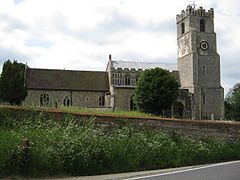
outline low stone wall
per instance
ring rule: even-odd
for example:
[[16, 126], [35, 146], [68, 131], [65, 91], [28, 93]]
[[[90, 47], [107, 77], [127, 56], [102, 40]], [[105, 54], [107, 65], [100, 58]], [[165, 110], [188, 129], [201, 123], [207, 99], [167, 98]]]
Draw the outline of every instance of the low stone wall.
[[176, 130], [180, 131], [185, 134], [190, 135], [212, 136], [216, 137], [225, 138], [240, 138], [240, 122], [226, 121], [221, 121], [199, 120], [176, 119], [166, 118], [162, 118], [140, 117], [119, 116], [111, 115], [95, 115], [97, 121], [100, 122], [104, 123], [108, 125], [124, 123], [124, 122], [128, 122], [137, 127], [138, 128], [146, 128], [166, 130], [168, 131], [171, 130]]
[[[83, 113], [67, 112], [56, 109], [45, 109], [37, 108], [33, 110], [39, 112], [44, 112], [54, 114], [56, 118], [59, 118], [68, 115], [72, 115], [79, 118], [86, 117], [86, 118], [95, 117], [98, 124], [102, 126], [113, 126], [121, 124], [129, 123], [138, 128], [149, 128], [159, 130], [157, 129], [166, 130], [176, 130], [180, 131], [185, 134], [194, 135], [202, 135], [218, 137], [229, 138], [234, 138], [232, 139], [240, 138], [240, 122], [232, 121], [222, 121], [202, 120], [198, 120], [176, 119], [167, 118], [149, 117], [144, 117], [112, 115]], [[1, 109], [11, 110], [18, 111], [24, 110], [25, 111], [31, 109], [26, 107], [6, 106], [0, 106]]]

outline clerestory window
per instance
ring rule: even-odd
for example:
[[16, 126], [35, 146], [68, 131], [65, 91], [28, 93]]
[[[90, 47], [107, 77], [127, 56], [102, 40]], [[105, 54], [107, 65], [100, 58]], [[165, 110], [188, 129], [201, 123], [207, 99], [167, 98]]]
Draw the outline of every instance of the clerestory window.
[[125, 85], [130, 86], [131, 82], [131, 78], [127, 76], [126, 78], [125, 76]]

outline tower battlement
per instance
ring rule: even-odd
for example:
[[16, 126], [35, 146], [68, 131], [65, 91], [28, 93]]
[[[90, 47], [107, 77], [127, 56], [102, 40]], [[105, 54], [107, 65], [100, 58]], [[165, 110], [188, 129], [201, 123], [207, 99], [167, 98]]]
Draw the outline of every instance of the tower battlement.
[[193, 6], [189, 5], [188, 5], [185, 11], [183, 9], [181, 13], [182, 14], [178, 14], [176, 15], [177, 23], [181, 21], [188, 16], [195, 16], [206, 17], [213, 18], [214, 16], [214, 10], [213, 8], [209, 8], [211, 9], [207, 11], [202, 7], [197, 8], [199, 9], [195, 9]]

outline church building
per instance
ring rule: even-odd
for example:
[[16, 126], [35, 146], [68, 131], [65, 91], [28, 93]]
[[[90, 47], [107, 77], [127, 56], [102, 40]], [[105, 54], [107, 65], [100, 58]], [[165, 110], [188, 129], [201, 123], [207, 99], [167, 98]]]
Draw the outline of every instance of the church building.
[[207, 11], [201, 7], [197, 9], [189, 5], [186, 10], [176, 16], [178, 55], [177, 64], [127, 61], [115, 60], [109, 55], [108, 63], [105, 71], [80, 71], [27, 68], [26, 78], [28, 90], [28, 95], [23, 104], [41, 107], [58, 107], [62, 106], [69, 107], [78, 107], [117, 110], [135, 110], [136, 108], [133, 99], [134, 92], [139, 76], [144, 70], [159, 67], [168, 70], [175, 76], [181, 87], [178, 93], [178, 97], [171, 108], [163, 111], [165, 116], [170, 117], [196, 119], [220, 119], [224, 118], [224, 94], [220, 78], [220, 57], [217, 52], [216, 35], [214, 31], [214, 11], [212, 8]]

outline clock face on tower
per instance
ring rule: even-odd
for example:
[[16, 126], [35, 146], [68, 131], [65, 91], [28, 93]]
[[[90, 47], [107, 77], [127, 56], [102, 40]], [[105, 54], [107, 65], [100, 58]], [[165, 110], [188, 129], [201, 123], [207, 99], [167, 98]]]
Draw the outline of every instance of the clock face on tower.
[[209, 47], [208, 43], [206, 42], [208, 41], [202, 41], [200, 44], [200, 48], [203, 50], [207, 50]]

